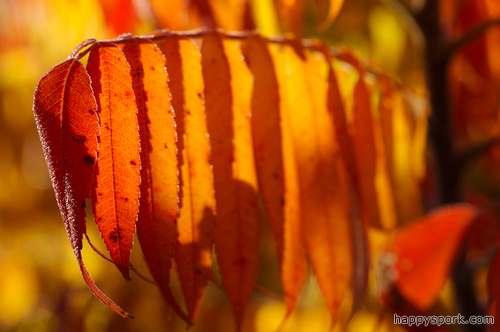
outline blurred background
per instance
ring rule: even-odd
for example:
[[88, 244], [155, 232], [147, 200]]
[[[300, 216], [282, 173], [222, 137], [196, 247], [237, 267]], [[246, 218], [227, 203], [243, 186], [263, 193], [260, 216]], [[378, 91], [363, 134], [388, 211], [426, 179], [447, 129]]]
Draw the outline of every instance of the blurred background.
[[[268, 35], [292, 32], [304, 37], [318, 37], [333, 45], [350, 46], [361, 58], [370, 58], [373, 64], [396, 77], [400, 77], [416, 90], [424, 91], [424, 80], [419, 50], [419, 34], [392, 1], [364, 0], [346, 0], [335, 24], [319, 29], [317, 25], [323, 21], [326, 10], [318, 5], [327, 1], [306, 1], [297, 18], [286, 20], [279, 16], [272, 1], [256, 0], [246, 2], [238, 15], [217, 16], [225, 1], [212, 1], [212, 15], [208, 18], [204, 15], [208, 1], [198, 0], [157, 1], [137, 0], [0, 0], [0, 331], [182, 331], [184, 326], [163, 302], [156, 287], [135, 276], [131, 282], [126, 282], [113, 265], [100, 257], [84, 244], [84, 260], [97, 285], [122, 307], [135, 316], [135, 320], [125, 320], [114, 314], [92, 295], [83, 281], [65, 232], [48, 175], [32, 112], [32, 97], [37, 82], [49, 69], [67, 58], [77, 44], [88, 38], [108, 39], [123, 33], [142, 34], [160, 27], [182, 30], [203, 26], [219, 26], [230, 30], [256, 27]], [[328, 331], [330, 319], [314, 281], [310, 279], [296, 311], [283, 326], [283, 331]], [[256, 292], [247, 310], [242, 331], [275, 331], [282, 323], [285, 307], [279, 296]], [[234, 331], [234, 322], [226, 297], [216, 286], [210, 285], [202, 305], [200, 316], [192, 331]], [[352, 331], [398, 331], [390, 324], [392, 317], [381, 313], [376, 297], [372, 293], [366, 305], [355, 317], [350, 327]], [[269, 230], [265, 230], [262, 242], [260, 285], [276, 293], [280, 293], [278, 271]], [[140, 250], [134, 248], [131, 260], [137, 269], [148, 275]], [[94, 244], [105, 251], [93, 221], [88, 221], [88, 233]], [[180, 299], [178, 283], [174, 278], [171, 286]], [[242, 1], [233, 0], [228, 5], [240, 6]]]

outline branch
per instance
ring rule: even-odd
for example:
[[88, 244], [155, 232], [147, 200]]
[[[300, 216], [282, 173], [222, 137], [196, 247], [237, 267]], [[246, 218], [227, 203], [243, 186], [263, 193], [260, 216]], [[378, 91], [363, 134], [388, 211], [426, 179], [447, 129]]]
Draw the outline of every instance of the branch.
[[500, 137], [495, 137], [497, 138], [492, 138], [485, 141], [472, 146], [466, 149], [466, 150], [459, 154], [457, 163], [459, 168], [461, 168], [470, 160], [478, 157], [492, 148], [496, 146], [500, 145]]
[[500, 25], [500, 18], [496, 18], [485, 21], [464, 33], [462, 36], [453, 42], [450, 43], [445, 50], [444, 57], [445, 63], [448, 63], [451, 58], [456, 52], [469, 43], [480, 36], [484, 33], [490, 28], [496, 25]]

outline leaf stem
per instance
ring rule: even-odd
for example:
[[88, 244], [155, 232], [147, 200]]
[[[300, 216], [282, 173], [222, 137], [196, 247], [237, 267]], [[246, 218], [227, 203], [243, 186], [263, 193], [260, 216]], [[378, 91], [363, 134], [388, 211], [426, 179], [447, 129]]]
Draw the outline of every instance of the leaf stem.
[[69, 57], [70, 58], [75, 58], [78, 60], [82, 58], [86, 53], [88, 53], [91, 48], [91, 47], [88, 48], [84, 51], [80, 53], [81, 50], [86, 47], [93, 44], [97, 43], [97, 40], [95, 38], [91, 38], [84, 41], [77, 45]]
[[127, 267], [118, 263], [116, 263], [105, 255], [96, 247], [93, 244], [90, 240], [87, 233], [83, 234], [90, 246], [96, 253], [107, 261], [121, 267], [125, 269], [131, 270], [134, 272], [141, 278], [147, 282], [154, 285], [157, 285], [157, 283], [150, 279], [145, 276], [136, 269], [131, 263], [129, 267]]

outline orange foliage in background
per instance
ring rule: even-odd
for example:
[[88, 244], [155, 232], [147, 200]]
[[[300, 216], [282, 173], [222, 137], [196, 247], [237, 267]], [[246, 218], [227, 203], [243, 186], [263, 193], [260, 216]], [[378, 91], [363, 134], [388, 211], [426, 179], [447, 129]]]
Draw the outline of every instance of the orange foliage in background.
[[[234, 331], [234, 312], [242, 331], [326, 331], [332, 322], [330, 314], [338, 323], [333, 329], [351, 331], [399, 331], [405, 328], [392, 325], [392, 314], [453, 314], [458, 312], [448, 278], [455, 257], [465, 239], [472, 241], [471, 259], [483, 261], [498, 243], [498, 220], [472, 204], [444, 207], [425, 216], [425, 211], [437, 204], [431, 150], [426, 145], [428, 106], [422, 57], [422, 38], [413, 21], [401, 13], [401, 8], [379, 0], [321, 1], [265, 0], [250, 1], [192, 0], [132, 1], [133, 0], [63, 1], [63, 0], [6, 0], [0, 5], [0, 330], [155, 331], [184, 329], [185, 323], [164, 303], [159, 290], [132, 273], [132, 281], [122, 280], [128, 276], [128, 254], [136, 270], [149, 276], [148, 268], [170, 305], [184, 298], [189, 319], [198, 316], [193, 331]], [[86, 64], [98, 103], [124, 102], [123, 94], [130, 97], [128, 125], [137, 129], [122, 133], [124, 139], [108, 140], [101, 134], [101, 154], [118, 144], [122, 160], [143, 160], [142, 170], [139, 163], [125, 165], [110, 160], [106, 167], [124, 168], [113, 175], [116, 181], [125, 175], [129, 181], [125, 205], [149, 206], [142, 217], [149, 221], [136, 229], [148, 267], [139, 250], [131, 250], [134, 225], [122, 240], [118, 229], [103, 223], [98, 230], [92, 219], [89, 200], [87, 200], [87, 234], [102, 252], [108, 249], [119, 268], [94, 253], [85, 242], [82, 254], [88, 269], [101, 289], [136, 318], [133, 321], [121, 319], [95, 299], [82, 281], [62, 227], [31, 111], [35, 84], [51, 67], [65, 59], [78, 43], [92, 36], [102, 41], [124, 33], [139, 35], [160, 28], [182, 31], [203, 27], [237, 31], [258, 28], [262, 36], [255, 35], [241, 42], [206, 35], [201, 45], [182, 38], [170, 38], [164, 44], [140, 43], [133, 39], [117, 47], [94, 47]], [[498, 136], [498, 28], [492, 27], [453, 56], [448, 76], [452, 103], [453, 136], [459, 150]], [[499, 7], [495, 0], [441, 1], [441, 22], [446, 41], [454, 41], [487, 19], [499, 18]], [[498, 147], [469, 164], [460, 188], [463, 200], [489, 207], [499, 193]], [[249, 214], [242, 223], [250, 225], [245, 235], [261, 230], [260, 246], [238, 253], [221, 234], [241, 235], [232, 222], [239, 209], [256, 211], [259, 205], [255, 190], [260, 187], [261, 213], [265, 210], [270, 222]], [[493, 261], [487, 283], [488, 265], [480, 266], [476, 273], [478, 296], [486, 308], [491, 301], [491, 313], [498, 313], [498, 257]], [[102, 88], [116, 79], [102, 77], [97, 61], [106, 62], [106, 51], [120, 57], [122, 69], [116, 68], [112, 78], [128, 66], [132, 68], [120, 79], [122, 94], [112, 101], [98, 95]], [[300, 37], [320, 37], [328, 46], [349, 46], [332, 52], [317, 52], [291, 44], [273, 44], [266, 48], [266, 37], [290, 32]], [[175, 236], [175, 205], [162, 206], [176, 196], [175, 189], [153, 190], [155, 184], [166, 189], [167, 178], [179, 167], [182, 203], [176, 247], [161, 251], [157, 245]], [[225, 286], [234, 290], [242, 278], [257, 280], [258, 287], [266, 291], [252, 291], [252, 283], [241, 295], [228, 291], [228, 296], [210, 280], [201, 306], [201, 297], [210, 271], [222, 271]], [[175, 130], [181, 145], [178, 166], [171, 157], [148, 152], [148, 146], [137, 138], [150, 130], [152, 149], [174, 142]], [[177, 130], [165, 112], [141, 117], [141, 102], [145, 109], [169, 108], [166, 96], [152, 96], [167, 86], [157, 87], [155, 81], [169, 81]], [[191, 262], [198, 249], [188, 245], [192, 240], [214, 238], [218, 265], [211, 266], [211, 255]], [[259, 270], [252, 263], [231, 287], [231, 269], [223, 264], [232, 259], [261, 262]], [[342, 235], [341, 222], [338, 230], [326, 235], [325, 230], [332, 220], [363, 220], [364, 224], [352, 225], [353, 241]], [[121, 215], [111, 217], [106, 205], [93, 196], [95, 219], [131, 219]], [[168, 68], [168, 78], [158, 72], [144, 71], [142, 80], [132, 74], [142, 66], [162, 68], [165, 60], [179, 65]], [[214, 200], [231, 202], [228, 206], [217, 206], [219, 221], [214, 225], [203, 206], [214, 207]], [[177, 267], [171, 277], [155, 261], [176, 257]], [[97, 177], [97, 190], [110, 191], [108, 174]], [[212, 172], [209, 161], [214, 165], [214, 184], [190, 180]], [[159, 234], [149, 228], [161, 217], [170, 221]], [[100, 120], [112, 126], [124, 119], [111, 112]], [[240, 207], [233, 192], [244, 189], [248, 206]], [[139, 118], [135, 117], [133, 96], [147, 95], [144, 101], [137, 101]], [[316, 223], [297, 228], [299, 214]], [[232, 127], [233, 144], [218, 144]], [[356, 274], [363, 265], [371, 269], [367, 280]], [[322, 158], [330, 168], [300, 161]], [[281, 120], [266, 117], [272, 109], [279, 109]], [[351, 308], [359, 309], [346, 328]], [[307, 276], [306, 254], [314, 272]], [[226, 169], [225, 159], [232, 158], [232, 169]], [[314, 113], [316, 124], [302, 114]], [[230, 109], [231, 103], [240, 105], [239, 113]], [[252, 113], [252, 143], [248, 113]], [[285, 194], [285, 209], [277, 198]], [[415, 1], [401, 1], [405, 5], [418, 6]], [[360, 246], [365, 235], [369, 248]], [[191, 275], [193, 271], [205, 270], [203, 275]], [[89, 192], [74, 195], [89, 199]], [[209, 239], [203, 249], [212, 251]], [[121, 65], [116, 60], [108, 63], [112, 67]], [[201, 120], [206, 106], [207, 123]], [[68, 153], [80, 153], [68, 145]], [[425, 292], [414, 291], [419, 287], [427, 287]], [[233, 101], [222, 98], [233, 93]], [[193, 229], [191, 222], [203, 221]], [[244, 310], [241, 304], [251, 297]]]

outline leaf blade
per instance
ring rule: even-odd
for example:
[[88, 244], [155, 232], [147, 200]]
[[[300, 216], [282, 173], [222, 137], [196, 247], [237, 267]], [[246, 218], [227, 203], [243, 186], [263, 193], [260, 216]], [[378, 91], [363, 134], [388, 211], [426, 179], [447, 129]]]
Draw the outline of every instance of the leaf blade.
[[259, 177], [259, 184], [272, 228], [281, 271], [281, 279], [287, 311], [286, 315], [289, 316], [294, 308], [306, 280], [308, 265], [301, 223], [300, 198], [296, 160], [290, 129], [290, 121], [287, 111], [288, 107], [286, 93], [286, 75], [279, 67], [283, 60], [282, 54], [275, 45], [268, 45], [263, 38], [256, 36], [248, 38], [249, 48], [248, 52], [250, 67], [254, 74], [255, 88], [252, 104], [252, 123], [258, 173]]
[[395, 254], [398, 259], [394, 266], [397, 272], [398, 276], [394, 284], [401, 294], [418, 308], [425, 310], [433, 303], [446, 280], [450, 271], [455, 254], [470, 225], [478, 215], [478, 210], [475, 206], [463, 203], [439, 207], [415, 221], [403, 229], [389, 246], [389, 250]]
[[342, 192], [336, 170], [339, 165], [336, 155], [338, 148], [335, 144], [335, 136], [331, 115], [327, 109], [327, 64], [321, 56], [303, 49], [298, 45], [291, 46], [285, 45], [283, 49], [286, 71], [289, 76], [287, 82], [290, 125], [297, 162], [301, 204], [302, 224], [308, 256], [329, 310], [333, 319], [335, 319], [344, 293], [348, 286], [352, 269], [352, 262], [351, 232], [345, 204], [342, 200]]
[[137, 109], [129, 66], [122, 51], [115, 45], [111, 43], [99, 43], [94, 46], [90, 53], [87, 68], [92, 81], [92, 86], [97, 100], [100, 130], [99, 141], [99, 152], [97, 162], [96, 185], [93, 203], [96, 223], [112, 259], [126, 279], [130, 279], [128, 267], [139, 206], [140, 184], [140, 148]]
[[147, 264], [165, 300], [180, 317], [190, 324], [190, 320], [177, 303], [170, 287], [170, 271], [175, 253], [175, 246], [177, 234], [176, 225], [179, 205], [178, 188], [178, 173], [176, 125], [173, 110], [170, 103], [171, 95], [167, 85], [168, 75], [165, 69], [165, 58], [160, 49], [150, 41], [141, 41], [134, 39], [126, 43], [122, 49], [131, 67], [131, 72], [138, 109], [138, 122], [140, 134], [141, 150], [141, 190], [139, 216], [137, 223], [137, 233]]
[[251, 109], [252, 77], [245, 63], [237, 41], [223, 40], [218, 34], [210, 34], [205, 36], [201, 50], [206, 99], [208, 127], [212, 144], [212, 159], [214, 171], [217, 208], [215, 244], [221, 276], [235, 315], [237, 327], [241, 326], [245, 307], [257, 281], [258, 268], [259, 232], [260, 225], [257, 196], [257, 178], [255, 170], [249, 113]]
[[50, 175], [65, 228], [84, 280], [93, 293], [97, 297], [112, 310], [125, 318], [133, 318], [105, 295], [95, 284], [84, 265], [81, 254], [83, 233], [85, 233], [85, 199], [90, 198], [94, 164], [97, 152], [97, 144], [98, 126], [96, 114], [97, 105], [90, 84], [90, 79], [83, 65], [75, 59], [69, 59], [51, 69], [41, 80], [35, 90], [33, 110]]
[[172, 104], [176, 113], [181, 187], [181, 200], [180, 213], [177, 223], [178, 234], [175, 257], [189, 318], [194, 321], [198, 313], [200, 304], [206, 288], [212, 262], [212, 248], [214, 240], [214, 214], [215, 208], [213, 175], [210, 163], [210, 144], [207, 134], [205, 106], [203, 98], [204, 86], [199, 52], [190, 40], [173, 37], [167, 38], [162, 48], [167, 60], [167, 70], [170, 76], [169, 84], [172, 94]]

